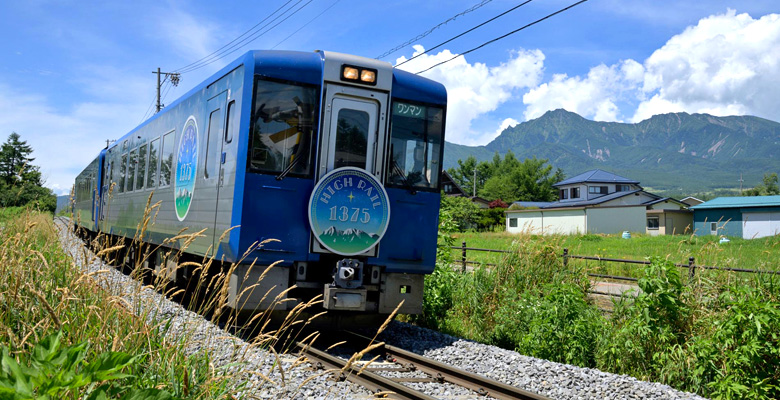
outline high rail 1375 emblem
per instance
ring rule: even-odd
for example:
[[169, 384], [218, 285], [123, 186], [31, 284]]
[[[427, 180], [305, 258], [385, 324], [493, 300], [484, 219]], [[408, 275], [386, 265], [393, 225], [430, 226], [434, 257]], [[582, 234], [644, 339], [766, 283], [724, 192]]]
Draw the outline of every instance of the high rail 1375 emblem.
[[377, 179], [362, 169], [351, 167], [343, 167], [329, 172], [315, 186], [309, 201], [309, 222], [314, 235], [323, 247], [339, 255], [351, 256], [364, 253], [378, 244], [387, 229], [390, 215], [390, 209], [386, 191]]
[[176, 215], [179, 221], [183, 221], [189, 212], [194, 192], [195, 180], [195, 173], [197, 169], [198, 159], [198, 130], [197, 123], [193, 115], [187, 118], [178, 147], [174, 186], [174, 195]]

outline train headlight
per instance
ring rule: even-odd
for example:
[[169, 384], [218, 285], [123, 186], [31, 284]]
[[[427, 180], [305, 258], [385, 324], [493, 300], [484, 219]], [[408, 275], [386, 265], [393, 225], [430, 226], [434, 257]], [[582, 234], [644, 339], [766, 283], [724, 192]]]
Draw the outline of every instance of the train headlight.
[[342, 77], [346, 80], [357, 80], [358, 78], [359, 72], [358, 68], [346, 66], [343, 69], [342, 73]]
[[372, 84], [376, 83], [376, 72], [372, 70], [361, 70], [360, 73], [360, 80], [363, 82]]
[[374, 86], [377, 84], [377, 75], [378, 73], [376, 69], [360, 67], [356, 66], [344, 65], [340, 68], [342, 72], [341, 77], [341, 81], [346, 81]]

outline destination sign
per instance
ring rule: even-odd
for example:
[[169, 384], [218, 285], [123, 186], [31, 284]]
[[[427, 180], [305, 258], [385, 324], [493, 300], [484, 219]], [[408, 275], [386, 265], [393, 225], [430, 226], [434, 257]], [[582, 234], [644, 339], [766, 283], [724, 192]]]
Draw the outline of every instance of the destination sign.
[[399, 102], [395, 102], [393, 109], [393, 115], [424, 119], [426, 118], [426, 111], [427, 107], [423, 106]]

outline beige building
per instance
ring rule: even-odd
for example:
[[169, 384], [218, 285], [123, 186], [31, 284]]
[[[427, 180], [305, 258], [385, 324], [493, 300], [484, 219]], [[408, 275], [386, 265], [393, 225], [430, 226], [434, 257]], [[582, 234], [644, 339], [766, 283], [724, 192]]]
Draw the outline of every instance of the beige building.
[[684, 203], [670, 198], [663, 198], [643, 190], [638, 182], [601, 170], [592, 170], [553, 185], [559, 190], [559, 200], [555, 202], [516, 202], [506, 213], [506, 230], [513, 233], [528, 232], [540, 234], [567, 234], [590, 233], [614, 234], [626, 231], [638, 233], [661, 234], [683, 233], [686, 227], [692, 223], [692, 216]]

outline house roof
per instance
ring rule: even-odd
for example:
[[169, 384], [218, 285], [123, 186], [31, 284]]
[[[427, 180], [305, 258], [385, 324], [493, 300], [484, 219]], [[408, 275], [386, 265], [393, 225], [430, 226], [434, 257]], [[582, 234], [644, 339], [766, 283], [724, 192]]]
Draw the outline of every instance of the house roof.
[[[575, 201], [557, 201], [540, 208], [554, 208], [577, 207], [600, 204], [609, 201], [644, 191], [640, 189], [635, 189], [637, 190], [616, 192], [589, 200]], [[656, 196], [646, 192], [645, 193]]]
[[580, 174], [571, 178], [566, 179], [553, 185], [555, 187], [559, 186], [582, 183], [606, 183], [629, 184], [639, 184], [639, 181], [631, 180], [627, 178], [608, 172], [599, 169], [595, 169]]
[[774, 196], [761, 196], [739, 197], [719, 197], [714, 199], [692, 207], [690, 208], [696, 210], [702, 209], [725, 208], [759, 207], [780, 207], [780, 195], [776, 195]]
[[551, 202], [541, 202], [521, 201], [517, 201], [519, 202], [514, 202], [513, 205], [517, 205], [523, 207], [533, 207], [542, 208], [551, 204], [553, 203]]
[[685, 207], [688, 207], [689, 205], [679, 200], [669, 197], [662, 197], [664, 198], [659, 198], [655, 200], [649, 202], [643, 203], [648, 206], [652, 205], [666, 201], [671, 201]]
[[[442, 176], [446, 178], [451, 183], [455, 186], [455, 188], [465, 196], [467, 196], [467, 193], [454, 179], [446, 170], [442, 170]], [[444, 179], [441, 180], [444, 181]]]

